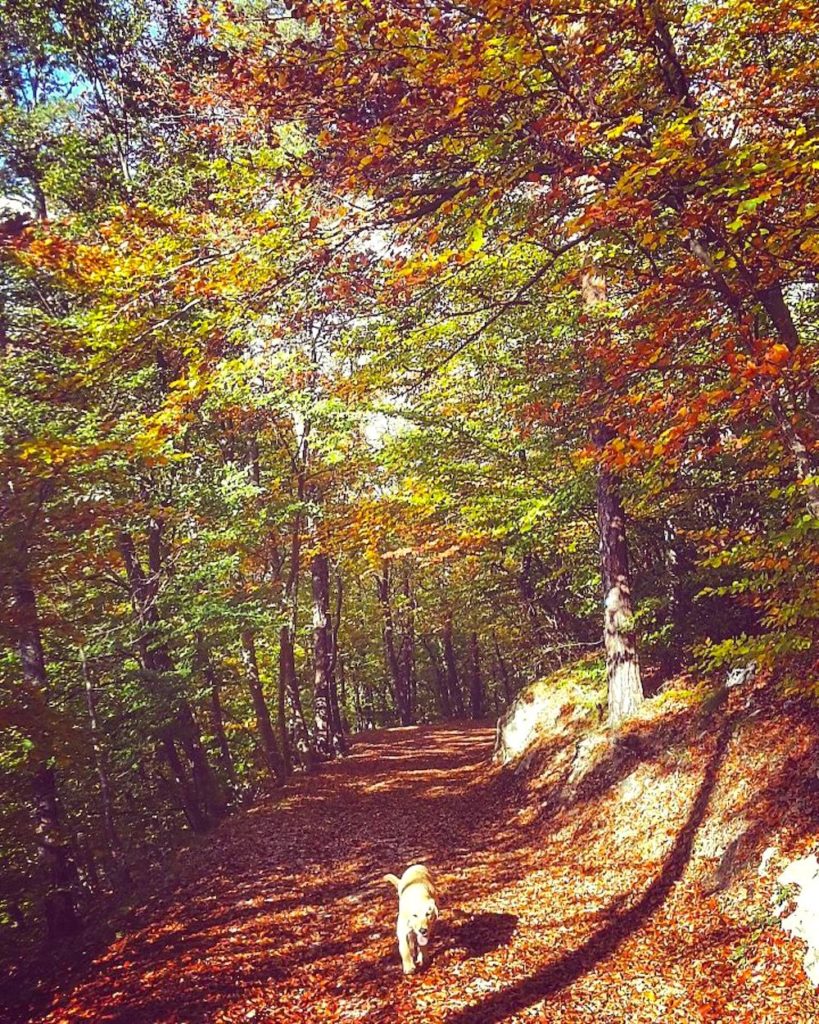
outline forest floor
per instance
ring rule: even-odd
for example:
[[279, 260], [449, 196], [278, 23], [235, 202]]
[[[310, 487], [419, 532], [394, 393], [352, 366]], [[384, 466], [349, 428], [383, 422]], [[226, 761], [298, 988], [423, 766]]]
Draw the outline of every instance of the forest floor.
[[[691, 703], [655, 702], [617, 738], [602, 738], [602, 757], [580, 783], [568, 784], [578, 736], [563, 727], [545, 740], [524, 773], [491, 765], [493, 729], [464, 724], [387, 730], [358, 737], [350, 757], [291, 783], [285, 791], [232, 818], [176, 865], [179, 880], [136, 912], [121, 936], [81, 970], [65, 977], [32, 1020], [42, 1024], [194, 1024], [198, 1022], [325, 1022], [483, 1024], [499, 1021], [620, 1022], [738, 1022], [804, 1024], [817, 1018], [818, 1003], [801, 970], [802, 944], [786, 937], [769, 911], [774, 882], [757, 874], [761, 851], [775, 840], [783, 857], [807, 850], [819, 831], [818, 732], [801, 702], [773, 700], [761, 691], [732, 695], [707, 716]], [[429, 969], [408, 979], [402, 975], [394, 936], [395, 892], [380, 876], [424, 860], [439, 877], [442, 917]]]

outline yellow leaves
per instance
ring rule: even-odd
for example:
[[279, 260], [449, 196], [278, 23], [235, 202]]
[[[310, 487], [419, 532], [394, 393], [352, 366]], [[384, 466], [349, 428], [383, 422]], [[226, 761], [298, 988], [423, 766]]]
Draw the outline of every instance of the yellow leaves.
[[492, 88], [489, 84], [483, 83], [477, 87], [476, 91], [479, 98], [487, 98], [492, 92]]
[[471, 253], [479, 251], [483, 248], [485, 240], [485, 226], [482, 221], [476, 221], [472, 226], [468, 234], [468, 244], [467, 251]]
[[49, 439], [38, 439], [25, 443], [20, 450], [20, 459], [24, 464], [51, 467], [59, 467], [71, 460], [78, 452], [82, 450], [80, 446], [66, 439], [47, 438]]
[[637, 112], [628, 117], [615, 127], [605, 132], [606, 139], [613, 140], [618, 138], [631, 128], [643, 123], [643, 113]]
[[461, 115], [461, 114], [468, 105], [470, 101], [467, 95], [458, 96], [448, 116], [453, 119]]

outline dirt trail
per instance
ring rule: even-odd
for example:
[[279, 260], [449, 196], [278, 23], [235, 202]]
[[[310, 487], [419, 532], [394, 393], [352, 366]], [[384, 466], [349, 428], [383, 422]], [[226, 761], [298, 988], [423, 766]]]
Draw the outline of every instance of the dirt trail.
[[[143, 913], [139, 924], [98, 958], [81, 980], [67, 985], [38, 1023], [151, 1024], [353, 1021], [463, 1024], [518, 1020], [620, 1022], [753, 1020], [761, 1023], [802, 1020], [788, 997], [795, 955], [775, 944], [764, 956], [785, 958], [787, 970], [765, 970], [766, 998], [752, 1005], [753, 978], [746, 985], [728, 954], [738, 941], [731, 924], [709, 909], [700, 922], [674, 917], [674, 898], [717, 775], [719, 737], [704, 752], [702, 766], [692, 766], [692, 799], [681, 799], [679, 817], [661, 851], [622, 860], [605, 826], [611, 824], [591, 800], [580, 800], [567, 817], [526, 824], [509, 801], [508, 784], [488, 762], [493, 736], [490, 729], [459, 725], [383, 731], [360, 740], [349, 757], [293, 784], [282, 795], [230, 820], [194, 854], [173, 897]], [[443, 921], [428, 970], [407, 980], [401, 975], [393, 931], [394, 891], [379, 878], [386, 871], [398, 872], [415, 860], [427, 861], [441, 881]]]

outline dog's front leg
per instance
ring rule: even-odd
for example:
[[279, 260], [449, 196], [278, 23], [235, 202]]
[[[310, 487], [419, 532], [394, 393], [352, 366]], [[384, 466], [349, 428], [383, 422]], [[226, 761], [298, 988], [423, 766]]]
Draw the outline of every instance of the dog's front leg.
[[401, 956], [403, 971], [405, 975], [413, 974], [416, 968], [415, 961], [415, 952], [411, 938], [412, 933], [399, 926], [397, 934], [398, 935], [399, 951]]

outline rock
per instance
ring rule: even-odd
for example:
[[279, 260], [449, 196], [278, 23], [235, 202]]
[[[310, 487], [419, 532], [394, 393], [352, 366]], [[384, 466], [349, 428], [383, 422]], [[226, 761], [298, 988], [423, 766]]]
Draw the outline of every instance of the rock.
[[732, 688], [746, 684], [754, 679], [757, 671], [757, 664], [754, 660], [744, 666], [732, 669], [728, 675], [724, 684], [726, 688]]
[[807, 942], [807, 950], [804, 957], [803, 964], [806, 974], [814, 986], [819, 986], [819, 862], [815, 853], [798, 860], [791, 862], [779, 876], [777, 880], [780, 886], [785, 887], [795, 886], [799, 889], [795, 907], [789, 915], [782, 919], [782, 928], [791, 935]]
[[539, 737], [564, 732], [568, 724], [588, 715], [590, 711], [576, 704], [579, 696], [572, 686], [552, 687], [533, 685], [522, 692], [498, 720], [493, 760], [504, 766], [517, 761], [525, 755]]
[[585, 778], [602, 760], [609, 748], [609, 741], [604, 733], [591, 733], [577, 743], [570, 773], [567, 782], [570, 786], [575, 786]]

